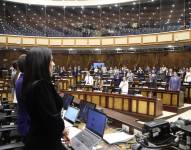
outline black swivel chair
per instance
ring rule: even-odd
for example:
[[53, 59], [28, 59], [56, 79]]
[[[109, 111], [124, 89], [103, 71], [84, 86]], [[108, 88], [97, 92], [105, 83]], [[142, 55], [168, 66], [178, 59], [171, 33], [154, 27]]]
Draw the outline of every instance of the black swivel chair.
[[86, 122], [87, 120], [87, 116], [89, 108], [90, 109], [95, 109], [96, 105], [96, 104], [83, 100], [81, 100], [79, 105], [80, 111], [78, 117], [79, 120]]
[[65, 93], [63, 97], [62, 96], [63, 102], [63, 107], [66, 111], [68, 109], [68, 105], [69, 107], [73, 102], [74, 96], [73, 96], [69, 94]]

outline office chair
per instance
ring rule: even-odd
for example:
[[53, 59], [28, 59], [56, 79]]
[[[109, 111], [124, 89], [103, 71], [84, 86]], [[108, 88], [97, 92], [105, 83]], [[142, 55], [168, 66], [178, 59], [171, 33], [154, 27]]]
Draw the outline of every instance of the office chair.
[[63, 102], [63, 107], [66, 111], [68, 109], [68, 105], [69, 107], [73, 102], [74, 96], [73, 96], [69, 94], [65, 93], [63, 97], [62, 96]]
[[89, 108], [90, 109], [95, 109], [96, 105], [96, 104], [83, 100], [81, 100], [79, 105], [80, 111], [78, 117], [79, 120], [86, 122], [87, 120], [87, 116]]

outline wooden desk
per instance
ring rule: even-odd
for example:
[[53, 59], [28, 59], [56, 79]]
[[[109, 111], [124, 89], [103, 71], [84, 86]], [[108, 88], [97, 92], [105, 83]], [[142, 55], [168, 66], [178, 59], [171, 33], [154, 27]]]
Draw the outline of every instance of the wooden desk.
[[[120, 143], [111, 144], [111, 145], [106, 142], [102, 139], [98, 145], [94, 147], [96, 148], [94, 149], [97, 149], [99, 147], [103, 148], [105, 150], [107, 149], [112, 150], [120, 150], [122, 149], [127, 150], [131, 150], [132, 145], [131, 147], [131, 145], [136, 142], [135, 138], [132, 139], [126, 142]], [[117, 124], [119, 125], [117, 127], [116, 124], [113, 124], [113, 121], [109, 119], [107, 112], [106, 114], [109, 120], [107, 123], [106, 127], [105, 128], [104, 134], [119, 132], [121, 132], [117, 129], [121, 128], [121, 124]], [[79, 123], [78, 125], [77, 123], [77, 128], [81, 130], [83, 130], [85, 128], [85, 124], [83, 123]], [[73, 130], [74, 127], [68, 127], [69, 133], [70, 135], [70, 130]], [[132, 135], [134, 134], [132, 133], [128, 133]]]
[[69, 83], [68, 79], [60, 79], [56, 81], [58, 84], [58, 88], [59, 92], [61, 90], [67, 90], [69, 87]]
[[182, 86], [184, 90], [184, 94], [185, 102], [190, 103], [191, 103], [191, 85], [189, 84], [187, 84], [183, 83]]
[[78, 90], [89, 91], [93, 91], [93, 86], [91, 85], [86, 85], [80, 84], [76, 84], [76, 89]]
[[74, 96], [78, 99], [82, 100], [86, 100], [95, 104], [102, 107], [107, 108], [121, 112], [131, 113], [147, 117], [156, 117], [162, 115], [162, 101], [155, 98], [150, 98], [139, 96], [134, 96], [118, 94], [106, 93], [98, 92], [78, 91], [63, 91], [61, 92], [68, 93]]
[[1, 101], [4, 97], [5, 98], [9, 101], [13, 101], [12, 95], [10, 90], [0, 90], [0, 99]]
[[162, 101], [164, 111], [165, 110], [170, 111], [177, 112], [179, 107], [183, 106], [184, 102], [184, 92], [180, 91], [173, 91], [157, 89], [143, 88], [131, 88], [129, 89], [140, 90], [142, 95], [148, 97], [156, 97], [157, 99], [161, 99]]

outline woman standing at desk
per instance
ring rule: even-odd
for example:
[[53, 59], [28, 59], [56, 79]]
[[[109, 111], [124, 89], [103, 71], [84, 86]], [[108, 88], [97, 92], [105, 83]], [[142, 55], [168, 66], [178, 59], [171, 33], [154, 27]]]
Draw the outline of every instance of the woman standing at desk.
[[66, 149], [61, 142], [61, 138], [67, 139], [67, 132], [64, 131], [64, 123], [61, 117], [61, 110], [63, 106], [63, 102], [61, 98], [57, 93], [54, 87], [51, 82], [50, 76], [52, 75], [53, 69], [54, 64], [51, 50], [46, 48], [32, 48], [28, 53], [26, 57], [25, 64], [24, 74], [23, 87], [23, 93], [22, 97], [24, 101], [26, 108], [30, 118], [30, 127], [28, 135], [26, 141], [25, 150], [64, 150]]

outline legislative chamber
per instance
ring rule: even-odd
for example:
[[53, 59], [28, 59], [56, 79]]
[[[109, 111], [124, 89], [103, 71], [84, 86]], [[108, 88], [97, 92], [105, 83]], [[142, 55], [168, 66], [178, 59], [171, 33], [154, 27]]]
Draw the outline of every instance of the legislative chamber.
[[154, 149], [185, 150], [191, 150], [191, 39], [191, 0], [39, 0], [0, 0], [0, 150], [27, 150], [36, 149], [59, 150], [63, 149], [88, 150], [100, 150], [104, 149], [119, 150], [150, 150]]

